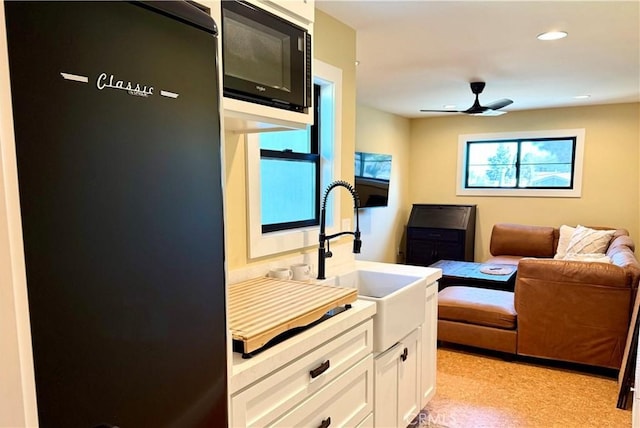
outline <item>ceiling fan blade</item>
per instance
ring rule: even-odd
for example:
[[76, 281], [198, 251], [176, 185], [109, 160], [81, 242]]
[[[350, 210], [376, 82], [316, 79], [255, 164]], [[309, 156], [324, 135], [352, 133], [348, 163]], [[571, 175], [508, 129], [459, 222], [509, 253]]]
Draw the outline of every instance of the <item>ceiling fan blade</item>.
[[461, 113], [461, 111], [455, 110], [437, 110], [421, 109], [420, 112], [438, 112], [455, 113]]
[[471, 113], [472, 115], [477, 116], [497, 116], [502, 115], [507, 113], [507, 111], [496, 110], [488, 109], [484, 110], [484, 111], [476, 113]]
[[502, 108], [513, 103], [513, 101], [509, 99], [501, 99], [487, 105], [485, 107], [492, 110], [497, 110]]

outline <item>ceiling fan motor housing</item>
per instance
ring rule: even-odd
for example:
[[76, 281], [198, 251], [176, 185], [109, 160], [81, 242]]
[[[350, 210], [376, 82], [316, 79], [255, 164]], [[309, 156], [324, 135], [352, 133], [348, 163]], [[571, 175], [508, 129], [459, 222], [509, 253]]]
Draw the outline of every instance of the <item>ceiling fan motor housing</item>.
[[475, 95], [482, 93], [483, 90], [485, 86], [486, 82], [470, 82], [472, 93], [477, 94]]

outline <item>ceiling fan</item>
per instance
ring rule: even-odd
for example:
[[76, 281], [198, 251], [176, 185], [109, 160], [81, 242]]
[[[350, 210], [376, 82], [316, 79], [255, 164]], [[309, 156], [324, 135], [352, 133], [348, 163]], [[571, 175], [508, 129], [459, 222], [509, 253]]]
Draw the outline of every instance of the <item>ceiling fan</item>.
[[486, 82], [470, 82], [471, 91], [475, 96], [475, 102], [468, 110], [435, 110], [421, 109], [420, 112], [438, 112], [463, 113], [473, 115], [484, 115], [488, 116], [493, 115], [501, 115], [507, 112], [498, 110], [513, 103], [513, 101], [509, 99], [503, 99], [495, 101], [483, 107], [479, 102], [478, 95], [483, 92]]

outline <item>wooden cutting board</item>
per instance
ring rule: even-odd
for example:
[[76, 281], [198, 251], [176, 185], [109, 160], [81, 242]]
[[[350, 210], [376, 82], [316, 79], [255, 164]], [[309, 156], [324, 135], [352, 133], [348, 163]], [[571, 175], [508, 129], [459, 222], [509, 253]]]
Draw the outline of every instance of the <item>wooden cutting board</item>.
[[289, 281], [261, 277], [229, 286], [228, 299], [229, 326], [231, 330], [233, 339], [243, 343], [244, 353], [250, 353], [260, 348], [273, 338], [293, 328], [305, 326], [319, 319], [327, 312], [340, 306], [354, 302], [357, 298], [357, 289], [309, 284], [305, 282]]

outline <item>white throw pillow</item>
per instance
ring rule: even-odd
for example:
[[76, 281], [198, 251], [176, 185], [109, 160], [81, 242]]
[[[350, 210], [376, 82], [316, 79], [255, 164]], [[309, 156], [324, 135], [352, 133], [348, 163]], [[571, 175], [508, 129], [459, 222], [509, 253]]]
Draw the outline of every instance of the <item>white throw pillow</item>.
[[604, 254], [616, 230], [597, 230], [578, 225], [572, 236], [566, 251], [567, 254], [573, 253], [576, 254]]
[[571, 240], [573, 234], [576, 229], [577, 228], [565, 225], [561, 225], [559, 232], [559, 238], [556, 253], [553, 259], [563, 259], [567, 252], [567, 248]]

